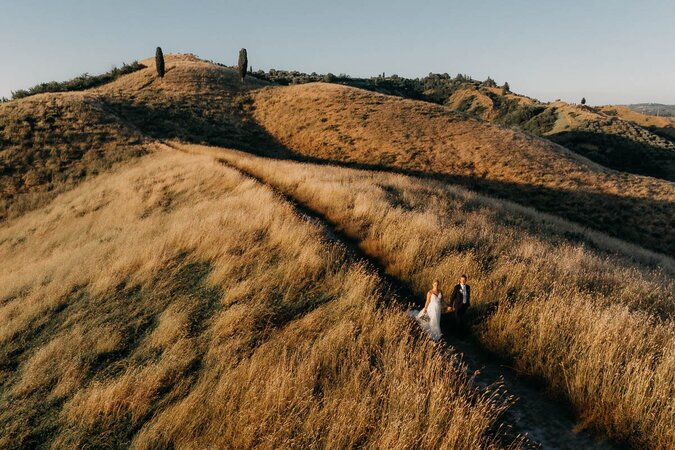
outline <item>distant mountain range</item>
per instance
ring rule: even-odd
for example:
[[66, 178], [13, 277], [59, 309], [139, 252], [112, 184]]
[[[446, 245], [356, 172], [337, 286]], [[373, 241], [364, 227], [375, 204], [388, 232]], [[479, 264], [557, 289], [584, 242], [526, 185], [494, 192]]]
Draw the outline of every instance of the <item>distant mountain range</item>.
[[675, 117], [675, 105], [669, 105], [654, 103], [641, 103], [639, 104], [632, 104], [627, 106], [634, 111], [644, 114], [661, 116], [668, 117]]

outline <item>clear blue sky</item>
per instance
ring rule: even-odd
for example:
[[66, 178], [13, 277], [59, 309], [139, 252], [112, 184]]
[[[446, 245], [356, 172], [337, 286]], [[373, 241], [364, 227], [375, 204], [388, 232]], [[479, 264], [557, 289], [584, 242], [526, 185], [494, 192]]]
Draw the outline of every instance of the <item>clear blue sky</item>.
[[500, 84], [507, 80], [513, 90], [544, 100], [560, 99], [577, 102], [584, 95], [591, 104], [643, 102], [675, 103], [675, 0], [531, 0], [433, 1], [303, 0], [271, 1], [247, 0], [232, 1], [82, 0], [0, 0], [0, 97], [44, 81], [67, 79], [84, 72], [99, 73], [119, 64], [151, 56], [158, 44], [167, 52], [192, 52], [204, 58], [234, 65], [239, 47], [247, 47], [253, 69], [275, 68], [369, 76], [383, 72], [416, 78], [431, 72], [465, 73], [482, 80], [489, 75]]

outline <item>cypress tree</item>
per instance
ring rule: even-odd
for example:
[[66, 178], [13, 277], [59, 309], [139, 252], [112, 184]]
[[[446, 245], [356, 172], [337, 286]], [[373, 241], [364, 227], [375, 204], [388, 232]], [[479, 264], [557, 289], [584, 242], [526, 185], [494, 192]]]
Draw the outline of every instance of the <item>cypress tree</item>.
[[165, 66], [163, 53], [161, 48], [157, 46], [155, 59], [156, 61], [156, 67], [157, 73], [161, 79], [163, 77], [165, 73]]
[[238, 68], [239, 74], [242, 81], [243, 82], [247, 72], [248, 67], [248, 63], [247, 52], [245, 48], [242, 48], [239, 53]]
[[509, 82], [505, 82], [502, 88], [502, 94], [505, 95], [510, 92], [510, 87], [508, 83]]
[[584, 96], [581, 100], [581, 105], [585, 105], [586, 104], [586, 100]]

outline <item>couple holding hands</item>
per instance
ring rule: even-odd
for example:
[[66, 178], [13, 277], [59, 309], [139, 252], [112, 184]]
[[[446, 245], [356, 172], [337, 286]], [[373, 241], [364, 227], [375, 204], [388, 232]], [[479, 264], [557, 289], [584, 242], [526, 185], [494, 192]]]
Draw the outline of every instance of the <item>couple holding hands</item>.
[[460, 328], [465, 313], [470, 305], [470, 287], [467, 283], [467, 275], [461, 275], [459, 282], [453, 289], [449, 297], [445, 297], [440, 288], [440, 284], [439, 280], [434, 280], [432, 284], [432, 289], [427, 292], [426, 300], [424, 308], [420, 311], [414, 310], [409, 311], [409, 315], [415, 318], [420, 325], [430, 336], [434, 340], [438, 340], [442, 337], [441, 324], [441, 314], [451, 314], [452, 319], [456, 328]]

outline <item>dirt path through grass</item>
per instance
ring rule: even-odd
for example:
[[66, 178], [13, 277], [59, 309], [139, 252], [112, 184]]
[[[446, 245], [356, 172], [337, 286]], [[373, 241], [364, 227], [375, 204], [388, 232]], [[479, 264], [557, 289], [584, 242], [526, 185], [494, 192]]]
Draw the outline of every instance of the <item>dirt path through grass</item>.
[[[460, 338], [445, 335], [445, 342], [463, 355], [464, 360], [471, 371], [476, 372], [476, 383], [483, 387], [498, 382], [502, 383], [508, 393], [515, 397], [515, 402], [507, 412], [503, 421], [513, 429], [514, 434], [526, 434], [531, 441], [534, 448], [553, 449], [608, 449], [621, 447], [587, 431], [576, 431], [577, 422], [572, 412], [566, 404], [551, 397], [540, 384], [530, 378], [522, 377], [514, 370], [502, 364], [495, 356], [488, 353], [478, 344], [470, 338]], [[345, 247], [353, 258], [364, 261], [380, 275], [387, 285], [385, 290], [392, 293], [395, 301], [403, 307], [411, 303], [420, 303], [405, 281], [391, 276], [387, 274], [382, 263], [375, 257], [364, 252], [359, 246], [359, 241], [339, 231], [337, 227], [318, 212], [280, 190], [274, 185], [236, 166], [225, 160], [219, 159], [222, 164], [240, 171], [243, 174], [270, 188], [283, 199], [294, 206], [298, 214], [320, 226], [328, 239]]]

